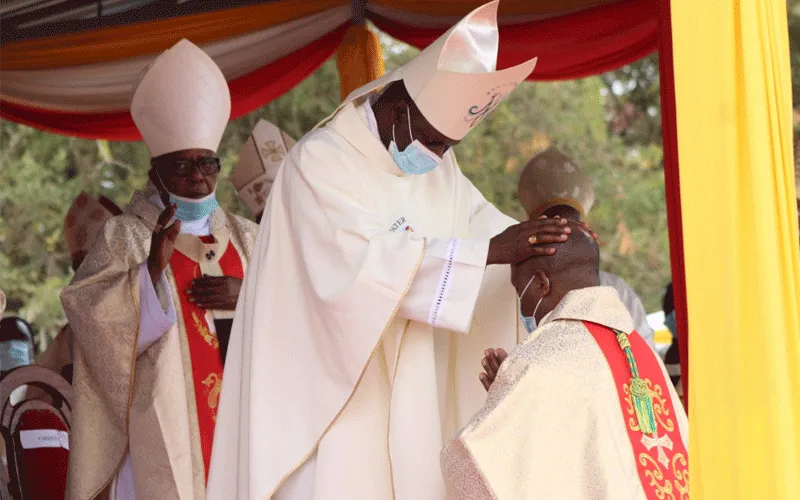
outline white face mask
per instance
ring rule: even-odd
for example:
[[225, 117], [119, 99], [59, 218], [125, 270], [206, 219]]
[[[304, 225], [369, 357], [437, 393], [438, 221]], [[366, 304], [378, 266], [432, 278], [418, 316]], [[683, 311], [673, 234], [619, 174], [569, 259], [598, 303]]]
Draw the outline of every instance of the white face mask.
[[[521, 294], [518, 296], [520, 304], [520, 309], [519, 314], [521, 319], [525, 326], [527, 331], [531, 333], [538, 327], [537, 322], [535, 316], [537, 311], [543, 300], [544, 296], [543, 296], [538, 300], [533, 313], [531, 316], [524, 316], [522, 309], [522, 299], [525, 293], [532, 283], [535, 277], [532, 277], [524, 288]], [[549, 289], [549, 279], [545, 277], [547, 281], [547, 285]]]

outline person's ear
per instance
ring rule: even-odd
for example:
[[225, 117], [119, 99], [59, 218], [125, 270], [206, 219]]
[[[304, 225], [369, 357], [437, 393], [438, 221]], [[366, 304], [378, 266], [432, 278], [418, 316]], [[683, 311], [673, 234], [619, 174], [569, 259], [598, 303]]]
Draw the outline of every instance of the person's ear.
[[545, 272], [541, 270], [536, 270], [534, 273], [534, 284], [531, 285], [536, 287], [536, 296], [543, 297], [547, 296], [551, 291], [551, 283], [549, 278]]
[[398, 100], [392, 108], [392, 112], [391, 116], [394, 123], [399, 122], [400, 119], [406, 119], [406, 115], [409, 110], [408, 104], [402, 100]]

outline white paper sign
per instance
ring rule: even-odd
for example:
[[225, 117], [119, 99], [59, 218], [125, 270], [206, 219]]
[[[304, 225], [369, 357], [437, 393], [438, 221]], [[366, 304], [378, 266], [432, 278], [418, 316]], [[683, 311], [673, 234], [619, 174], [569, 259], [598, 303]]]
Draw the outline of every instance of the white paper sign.
[[25, 430], [20, 432], [20, 439], [23, 449], [52, 448], [63, 448], [69, 451], [69, 436], [67, 432], [54, 429], [40, 429], [38, 430]]

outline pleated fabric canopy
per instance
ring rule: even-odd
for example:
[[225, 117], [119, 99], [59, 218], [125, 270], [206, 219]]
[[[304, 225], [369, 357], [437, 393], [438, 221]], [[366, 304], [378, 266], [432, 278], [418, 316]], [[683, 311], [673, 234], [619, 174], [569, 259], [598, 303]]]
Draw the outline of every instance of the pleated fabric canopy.
[[[363, 23], [368, 19], [391, 36], [422, 49], [469, 11], [485, 2], [444, 0], [427, 1], [395, 0], [356, 1], [344, 0], [281, 0], [254, 2], [206, 2], [199, 0], [176, 2], [129, 1], [127, 10], [92, 18], [85, 8], [109, 2], [56, 2], [56, 7], [42, 7], [50, 16], [60, 3], [65, 10], [55, 20], [36, 21], [36, 11], [25, 10], [25, 4], [54, 4], [21, 0], [4, 3], [0, 16], [4, 38], [0, 51], [0, 117], [55, 133], [91, 139], [126, 140], [141, 139], [127, 111], [135, 84], [149, 61], [184, 37], [203, 48], [218, 64], [229, 82], [232, 98], [232, 119], [244, 115], [280, 96], [302, 80], [338, 51], [343, 95], [382, 73], [382, 58], [376, 36]], [[647, 0], [604, 1], [600, 0], [504, 0], [500, 5], [501, 39], [500, 68], [537, 56], [540, 61], [531, 79], [545, 80], [572, 79], [615, 69], [656, 50], [658, 42], [658, 15]], [[175, 4], [173, 10], [159, 6], [153, 4]]]

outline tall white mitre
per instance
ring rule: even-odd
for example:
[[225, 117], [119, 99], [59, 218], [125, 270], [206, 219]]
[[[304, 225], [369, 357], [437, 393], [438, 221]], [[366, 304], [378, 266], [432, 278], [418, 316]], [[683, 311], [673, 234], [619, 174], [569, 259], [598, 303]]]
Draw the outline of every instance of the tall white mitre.
[[537, 58], [503, 70], [496, 71], [499, 42], [497, 15], [499, 0], [495, 0], [475, 9], [409, 62], [393, 71], [354, 91], [348, 96], [343, 105], [380, 88], [391, 82], [402, 80], [410, 96], [428, 122], [444, 135], [454, 140], [460, 140], [524, 80], [533, 72]]
[[201, 49], [186, 39], [182, 40], [158, 56], [145, 71], [134, 93], [131, 104], [131, 115], [147, 146], [152, 157], [187, 149], [206, 149], [216, 152], [226, 125], [230, 117], [231, 103], [229, 88], [222, 72], [211, 58]]
[[240, 153], [239, 160], [231, 175], [231, 180], [240, 197], [254, 215], [258, 215], [263, 211], [267, 197], [278, 172], [278, 168], [288, 152], [295, 145], [295, 140], [272, 123], [262, 119], [257, 123], [248, 139], [245, 143]]

